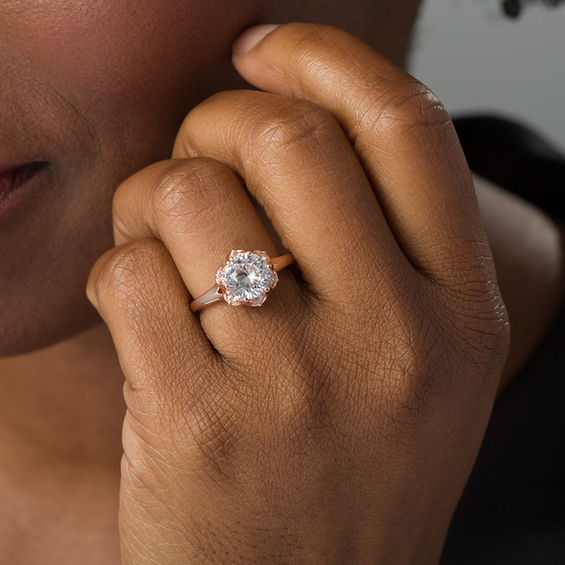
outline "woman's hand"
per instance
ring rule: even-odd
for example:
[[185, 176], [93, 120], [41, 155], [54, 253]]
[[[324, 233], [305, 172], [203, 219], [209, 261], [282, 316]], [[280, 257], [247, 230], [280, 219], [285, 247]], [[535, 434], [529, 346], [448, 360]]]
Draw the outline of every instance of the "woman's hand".
[[[437, 562], [451, 516], [471, 469], [489, 417], [508, 345], [508, 326], [466, 161], [447, 111], [429, 89], [356, 38], [340, 30], [313, 24], [284, 24], [247, 52], [233, 55], [237, 70], [261, 91], [228, 91], [212, 96], [189, 112], [177, 137], [172, 160], [155, 163], [132, 176], [118, 188], [114, 200], [115, 247], [103, 255], [92, 268], [87, 293], [111, 331], [126, 380], [120, 520], [123, 561], [128, 564], [233, 563], [340, 563], [424, 564]], [[214, 273], [231, 249], [264, 249], [272, 257], [283, 252], [265, 227], [238, 177], [265, 210], [285, 248], [294, 254], [297, 264], [279, 273], [280, 281], [261, 308], [215, 304], [195, 315], [188, 303], [214, 284]], [[237, 45], [241, 50], [259, 30], [252, 28]]]

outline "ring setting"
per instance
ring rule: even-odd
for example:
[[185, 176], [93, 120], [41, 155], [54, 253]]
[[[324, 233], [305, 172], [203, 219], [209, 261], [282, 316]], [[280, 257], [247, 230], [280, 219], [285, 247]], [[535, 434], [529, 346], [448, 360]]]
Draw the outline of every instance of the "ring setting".
[[226, 302], [233, 306], [238, 306], [244, 303], [253, 306], [259, 306], [263, 304], [269, 291], [277, 285], [278, 277], [266, 252], [259, 250], [246, 251], [242, 250], [232, 250], [225, 264], [219, 267], [216, 273], [216, 282], [220, 289]]
[[239, 306], [243, 305], [257, 307], [262, 305], [265, 301], [269, 292], [275, 287], [279, 279], [277, 272], [294, 262], [294, 256], [289, 253], [278, 257], [270, 258], [265, 251], [256, 249], [250, 250], [237, 249], [230, 252], [225, 263], [218, 267], [215, 274], [216, 284], [207, 291], [190, 303], [190, 308], [193, 312], [199, 310], [212, 303], [222, 300], [232, 306]]

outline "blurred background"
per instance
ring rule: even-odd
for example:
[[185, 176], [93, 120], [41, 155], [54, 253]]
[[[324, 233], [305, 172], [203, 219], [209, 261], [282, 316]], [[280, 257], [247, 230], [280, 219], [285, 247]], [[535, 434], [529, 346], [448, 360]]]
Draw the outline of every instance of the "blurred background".
[[522, 121], [538, 130], [549, 140], [565, 152], [565, 5], [551, 9], [538, 2], [527, 4], [520, 18], [511, 20], [502, 14], [499, 0], [424, 0], [413, 41], [408, 71], [432, 89], [454, 116], [475, 112], [490, 111]]

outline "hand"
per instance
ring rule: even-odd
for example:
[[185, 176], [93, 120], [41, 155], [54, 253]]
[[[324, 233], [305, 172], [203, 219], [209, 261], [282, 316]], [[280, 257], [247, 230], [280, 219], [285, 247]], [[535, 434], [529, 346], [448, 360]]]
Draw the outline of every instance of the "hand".
[[[116, 191], [113, 210], [116, 247], [105, 253], [93, 266], [86, 293], [110, 328], [126, 380], [120, 520], [123, 560], [125, 564], [236, 563], [338, 563], [425, 564], [437, 562], [452, 513], [472, 467], [491, 411], [508, 344], [508, 326], [466, 161], [447, 111], [429, 89], [359, 40], [341, 30], [314, 24], [286, 24], [271, 32], [249, 52], [233, 55], [238, 72], [262, 91], [226, 91], [211, 97], [190, 111], [178, 133], [172, 159], [152, 164], [126, 180]], [[238, 178], [265, 210], [284, 246], [298, 262], [279, 273], [280, 281], [261, 308], [215, 304], [194, 315], [188, 303], [214, 284], [214, 272], [231, 249], [264, 249], [271, 257], [281, 254]]]

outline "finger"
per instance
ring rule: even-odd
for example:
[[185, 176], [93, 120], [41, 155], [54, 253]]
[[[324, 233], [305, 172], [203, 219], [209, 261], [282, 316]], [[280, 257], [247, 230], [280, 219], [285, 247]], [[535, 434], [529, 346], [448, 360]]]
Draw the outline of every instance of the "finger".
[[359, 39], [337, 28], [315, 24], [293, 23], [280, 26], [267, 35], [245, 54], [241, 52], [270, 27], [261, 25], [248, 31], [234, 46], [233, 64], [243, 77], [258, 88], [272, 92], [316, 101], [333, 113], [347, 134], [369, 177], [388, 220], [401, 246], [414, 265], [438, 281], [461, 280], [469, 271], [469, 259], [490, 255], [480, 219], [471, 176], [450, 117], [440, 101], [428, 88]]
[[249, 190], [263, 207], [284, 244], [295, 256], [310, 290], [318, 296], [337, 301], [349, 300], [360, 291], [359, 280], [381, 282], [404, 277], [402, 267], [411, 268], [395, 242], [363, 169], [345, 135], [331, 114], [314, 103], [257, 91], [227, 91], [214, 95], [193, 109], [186, 117], [176, 139], [173, 152], [174, 157], [205, 155], [226, 163], [243, 177]]
[[[232, 249], [262, 249], [275, 258], [279, 253], [235, 173], [226, 165], [209, 158], [189, 159], [177, 159], [155, 163], [134, 174], [121, 184], [115, 192], [113, 202], [114, 232], [116, 243], [147, 237], [156, 237], [165, 244], [191, 296], [195, 299], [215, 284], [215, 272]], [[261, 308], [231, 307], [222, 302], [205, 307], [200, 313], [200, 321], [215, 348], [226, 356], [233, 346], [241, 350], [241, 339], [248, 339], [248, 333], [262, 335], [270, 323], [281, 324], [298, 304], [300, 292], [291, 273], [280, 272], [278, 285], [269, 293], [268, 298]], [[259, 326], [251, 330], [249, 323]]]
[[[203, 331], [196, 317], [189, 310], [188, 293], [169, 253], [160, 241], [152, 238], [134, 240], [110, 249], [99, 258], [91, 269], [86, 288], [87, 297], [97, 309], [111, 332], [122, 370], [131, 388], [161, 393], [176, 386], [187, 387], [187, 380], [191, 378], [192, 384], [188, 388], [196, 395], [201, 376], [208, 374], [216, 364], [217, 355]], [[183, 379], [174, 380], [182, 367]]]

